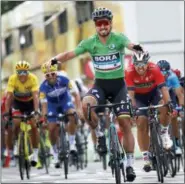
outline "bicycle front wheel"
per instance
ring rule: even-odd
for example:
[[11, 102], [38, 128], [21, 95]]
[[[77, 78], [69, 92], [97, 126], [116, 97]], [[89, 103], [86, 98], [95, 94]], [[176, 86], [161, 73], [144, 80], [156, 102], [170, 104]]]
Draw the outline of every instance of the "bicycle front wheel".
[[47, 149], [43, 139], [41, 137], [40, 144], [40, 158], [42, 162], [42, 164], [44, 164], [46, 170], [46, 174], [50, 173], [49, 172], [48, 170], [49, 162], [49, 153], [47, 153], [46, 149]]
[[107, 168], [107, 162], [106, 155], [105, 153], [102, 157], [103, 169], [106, 170]]
[[112, 164], [111, 168], [113, 168], [115, 175], [116, 184], [120, 184], [121, 182], [121, 177], [120, 164], [120, 160], [119, 160], [120, 158], [118, 157], [119, 153], [119, 147], [118, 143], [117, 134], [115, 127], [110, 127], [109, 132], [110, 130], [110, 150], [112, 154], [112, 159], [111, 164]]
[[168, 167], [171, 177], [174, 177], [176, 174], [177, 165], [176, 164], [176, 159], [177, 159], [175, 155], [175, 150], [170, 150], [168, 151], [167, 152], [168, 166]]
[[60, 155], [60, 161], [63, 161], [64, 165], [64, 171], [65, 179], [67, 179], [68, 171], [68, 152], [69, 148], [68, 147], [68, 143], [66, 138], [66, 134], [65, 130], [63, 126], [61, 126], [60, 129], [60, 151], [59, 149]]
[[64, 162], [64, 169], [65, 179], [69, 178], [67, 177], [68, 175], [68, 157], [65, 157]]
[[159, 182], [163, 183], [164, 181], [163, 171], [162, 166], [163, 160], [161, 158], [161, 152], [160, 148], [163, 146], [159, 144], [159, 139], [156, 126], [154, 125], [153, 125], [152, 129], [151, 133], [152, 131], [151, 137], [152, 135], [152, 141], [153, 149], [156, 160], [156, 168], [158, 179]]
[[19, 152], [18, 161], [19, 165], [19, 169], [21, 180], [25, 179], [24, 178], [25, 164], [25, 156], [24, 152], [25, 154], [24, 141], [24, 133], [22, 132], [20, 132], [19, 137], [19, 142], [18, 140], [19, 145], [18, 148]]
[[25, 157], [24, 155], [25, 159], [25, 167], [26, 171], [27, 179], [30, 179], [30, 173], [31, 167], [29, 159], [29, 155], [32, 151], [32, 147], [31, 142], [29, 135], [30, 134], [24, 133], [24, 139], [25, 143], [24, 141], [25, 151]]

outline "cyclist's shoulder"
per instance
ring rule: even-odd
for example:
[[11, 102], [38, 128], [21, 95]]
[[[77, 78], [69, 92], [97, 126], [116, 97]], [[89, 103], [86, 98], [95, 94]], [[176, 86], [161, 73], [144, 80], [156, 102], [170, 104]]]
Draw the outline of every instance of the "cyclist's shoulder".
[[91, 46], [89, 44], [94, 42], [96, 40], [97, 36], [95, 33], [94, 35], [87, 37], [89, 38], [84, 39], [80, 42], [80, 46], [82, 44], [86, 44], [87, 46]]
[[60, 83], [67, 83], [71, 80], [66, 76], [64, 76], [59, 74], [58, 73], [57, 78]]
[[46, 79], [45, 79], [41, 82], [40, 87], [41, 90], [45, 90], [49, 88], [49, 85]]
[[29, 73], [28, 79], [30, 80], [34, 80], [35, 81], [36, 80], [37, 82], [38, 78], [35, 74], [31, 73]]
[[156, 72], [160, 72], [160, 69], [157, 64], [152, 61], [149, 61], [148, 64], [148, 70]]
[[45, 81], [47, 80], [43, 80], [40, 85], [40, 87], [45, 85]]
[[116, 32], [112, 31], [111, 33], [111, 37], [115, 39], [121, 39], [126, 37], [126, 35], [124, 33], [120, 32]]
[[125, 36], [124, 33], [120, 32], [117, 32], [113, 31], [111, 32], [112, 36], [118, 37], [123, 36]]
[[9, 76], [9, 80], [12, 80], [10, 81], [18, 79], [17, 74], [13, 74]]
[[135, 73], [136, 72], [134, 66], [132, 62], [130, 65], [129, 63], [129, 65], [125, 70], [126, 73]]
[[85, 40], [91, 41], [95, 40], [97, 38], [97, 34], [94, 34], [90, 36]]
[[151, 60], [148, 62], [148, 67], [152, 69], [158, 69], [159, 68], [158, 65]]

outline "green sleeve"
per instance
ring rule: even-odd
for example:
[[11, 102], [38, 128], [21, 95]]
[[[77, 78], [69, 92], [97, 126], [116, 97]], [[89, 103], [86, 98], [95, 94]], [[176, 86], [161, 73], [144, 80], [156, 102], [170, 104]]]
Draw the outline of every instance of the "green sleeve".
[[122, 32], [120, 35], [120, 41], [123, 43], [121, 43], [123, 47], [127, 47], [131, 42], [128, 38], [129, 37], [125, 36]]
[[76, 55], [77, 56], [82, 54], [88, 51], [87, 48], [87, 41], [86, 40], [82, 40], [78, 45], [74, 51]]

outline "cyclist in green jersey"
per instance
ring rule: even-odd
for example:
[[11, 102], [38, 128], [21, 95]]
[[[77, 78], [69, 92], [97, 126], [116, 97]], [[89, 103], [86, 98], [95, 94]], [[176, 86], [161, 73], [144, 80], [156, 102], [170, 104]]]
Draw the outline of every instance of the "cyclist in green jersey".
[[[113, 15], [110, 9], [102, 8], [97, 8], [92, 14], [92, 18], [95, 24], [96, 31], [97, 33], [86, 40], [82, 40], [75, 50], [68, 52], [62, 53], [58, 55], [49, 61], [48, 64], [56, 64], [58, 61], [62, 63], [75, 57], [86, 52], [89, 52], [92, 58], [93, 63], [95, 71], [95, 82], [93, 88], [88, 91], [82, 102], [83, 106], [83, 112], [86, 119], [87, 119], [87, 104], [90, 103], [90, 105], [105, 104], [107, 97], [111, 103], [116, 103], [125, 102], [128, 100], [127, 95], [127, 89], [124, 80], [124, 51], [125, 47], [136, 52], [139, 51], [143, 51], [143, 49], [140, 45], [136, 45], [130, 42], [130, 40], [122, 33], [118, 33], [112, 32], [112, 23]], [[135, 179], [136, 175], [133, 168], [134, 156], [134, 138], [131, 129], [131, 123], [128, 106], [124, 107], [121, 106], [115, 109], [115, 113], [117, 116], [119, 124], [120, 125], [124, 135], [123, 145], [126, 152], [127, 157], [126, 172], [126, 176], [128, 181], [132, 181]], [[97, 146], [97, 150], [101, 153], [107, 152], [105, 137], [101, 131], [99, 126], [97, 114], [96, 116], [95, 110], [92, 114], [92, 122], [87, 121], [90, 126], [95, 130], [96, 135], [98, 139]]]

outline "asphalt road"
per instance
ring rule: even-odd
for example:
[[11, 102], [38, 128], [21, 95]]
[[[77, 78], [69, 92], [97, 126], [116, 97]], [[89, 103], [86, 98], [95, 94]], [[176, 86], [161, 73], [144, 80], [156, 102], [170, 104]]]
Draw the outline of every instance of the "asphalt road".
[[[64, 172], [62, 168], [58, 169], [53, 168], [49, 167], [49, 174], [46, 174], [44, 169], [38, 170], [36, 168], [32, 168], [31, 172], [31, 176], [30, 180], [25, 179], [24, 181], [21, 181], [19, 174], [18, 167], [10, 168], [4, 168], [2, 169], [1, 178], [1, 183], [55, 183], [115, 183], [115, 178], [113, 178], [111, 172], [110, 168], [108, 168], [105, 172], [102, 168], [102, 166], [101, 162], [97, 162], [97, 163], [93, 162], [89, 163], [88, 167], [83, 170], [76, 171], [76, 168], [72, 167], [70, 167], [68, 178], [68, 180], [64, 179]], [[142, 170], [142, 160], [135, 160], [135, 171], [137, 176], [134, 182], [132, 183], [158, 183], [157, 178], [156, 172], [154, 171], [147, 173]], [[184, 173], [182, 170], [173, 178], [170, 177], [172, 176], [166, 175], [168, 176], [164, 178], [164, 183], [184, 183]], [[123, 181], [122, 179], [122, 183], [124, 183]]]

